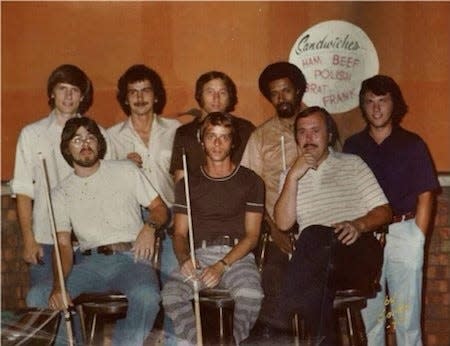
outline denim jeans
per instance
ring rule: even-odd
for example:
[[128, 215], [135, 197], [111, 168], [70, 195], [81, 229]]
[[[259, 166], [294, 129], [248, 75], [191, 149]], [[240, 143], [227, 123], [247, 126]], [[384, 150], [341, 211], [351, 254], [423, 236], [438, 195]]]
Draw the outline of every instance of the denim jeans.
[[382, 265], [382, 248], [376, 239], [370, 234], [363, 235], [352, 245], [344, 245], [338, 241], [333, 228], [319, 225], [313, 225], [304, 229], [296, 242], [292, 258], [287, 267], [282, 292], [282, 299], [279, 303], [279, 311], [277, 315], [284, 314], [291, 315], [296, 312], [300, 313], [310, 334], [321, 346], [337, 344], [334, 326], [333, 302], [336, 290], [353, 288], [365, 290], [371, 287], [372, 282], [379, 273]]
[[[85, 257], [78, 265], [74, 266], [67, 280], [66, 285], [69, 295], [74, 298], [83, 292], [100, 292], [110, 290], [122, 291], [128, 297], [128, 309], [126, 318], [117, 321], [113, 336], [113, 345], [142, 345], [152, 327], [157, 314], [159, 310], [160, 296], [158, 280], [155, 272], [148, 262], [134, 262], [133, 254], [129, 252], [120, 253], [108, 256], [95, 253]], [[46, 306], [52, 287], [51, 283], [42, 290], [33, 290], [29, 293], [31, 306]], [[61, 322], [58, 340], [61, 340], [61, 336], [65, 333], [65, 325]]]
[[[390, 303], [395, 325], [397, 345], [406, 345], [411, 346], [422, 345], [421, 327], [420, 323], [421, 307], [422, 275], [425, 236], [416, 224], [414, 219], [389, 225], [389, 232], [386, 237], [386, 243], [384, 253], [384, 263], [380, 282], [382, 289], [375, 298], [368, 300], [367, 306], [363, 311], [363, 317], [368, 337], [368, 346], [385, 346], [385, 303]], [[386, 285], [389, 291], [389, 298], [386, 297]]]

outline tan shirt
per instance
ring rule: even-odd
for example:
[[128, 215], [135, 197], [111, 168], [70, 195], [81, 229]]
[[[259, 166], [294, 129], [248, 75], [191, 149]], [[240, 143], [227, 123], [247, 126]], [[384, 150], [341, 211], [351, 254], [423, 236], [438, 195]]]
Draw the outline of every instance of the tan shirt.
[[[273, 215], [274, 206], [279, 196], [280, 177], [283, 170], [290, 167], [294, 162], [297, 156], [297, 150], [293, 130], [294, 117], [287, 119], [281, 119], [276, 115], [258, 127], [252, 134], [248, 142], [240, 164], [251, 169], [261, 176], [265, 183], [266, 191], [265, 199], [266, 209], [272, 219]], [[283, 159], [282, 140], [282, 136], [284, 136], [284, 153], [285, 161]], [[283, 160], [287, 166], [283, 168]]]

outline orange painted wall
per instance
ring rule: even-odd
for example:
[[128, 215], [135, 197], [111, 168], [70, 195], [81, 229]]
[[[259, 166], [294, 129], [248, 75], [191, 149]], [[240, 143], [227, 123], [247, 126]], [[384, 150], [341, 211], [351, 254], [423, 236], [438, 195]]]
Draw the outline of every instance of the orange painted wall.
[[[449, 61], [450, 3], [428, 2], [192, 2], [1, 2], [2, 52], [2, 127], [1, 131], [2, 157], [2, 181], [11, 178], [18, 133], [23, 126], [48, 114], [46, 87], [47, 77], [54, 68], [63, 63], [73, 63], [85, 70], [93, 81], [95, 90], [94, 104], [88, 113], [106, 128], [124, 118], [115, 99], [116, 79], [133, 63], [144, 63], [156, 69], [165, 81], [168, 99], [164, 114], [171, 117], [196, 105], [192, 94], [196, 78], [206, 70], [217, 69], [228, 73], [238, 85], [239, 103], [235, 113], [251, 120], [257, 125], [272, 115], [272, 108], [258, 92], [257, 78], [264, 67], [271, 62], [287, 59], [291, 48], [298, 36], [309, 27], [322, 21], [334, 19], [347, 20], [362, 28], [372, 40], [378, 52], [381, 73], [393, 76], [401, 86], [410, 108], [403, 125], [421, 135], [428, 144], [439, 171], [450, 171]], [[358, 109], [335, 116], [343, 139], [365, 126]]]

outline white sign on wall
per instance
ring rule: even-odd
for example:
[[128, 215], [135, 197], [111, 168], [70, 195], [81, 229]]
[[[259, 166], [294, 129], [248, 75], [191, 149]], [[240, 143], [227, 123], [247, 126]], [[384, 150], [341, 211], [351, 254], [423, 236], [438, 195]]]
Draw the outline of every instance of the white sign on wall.
[[289, 61], [299, 67], [304, 74], [307, 82], [307, 89], [302, 101], [309, 106], [318, 105], [325, 108], [331, 113], [340, 113], [348, 111], [358, 106], [358, 100], [361, 82], [365, 79], [377, 74], [379, 70], [379, 62], [376, 50], [370, 39], [362, 29], [348, 22], [339, 20], [331, 20], [314, 25], [298, 37], [290, 52]]

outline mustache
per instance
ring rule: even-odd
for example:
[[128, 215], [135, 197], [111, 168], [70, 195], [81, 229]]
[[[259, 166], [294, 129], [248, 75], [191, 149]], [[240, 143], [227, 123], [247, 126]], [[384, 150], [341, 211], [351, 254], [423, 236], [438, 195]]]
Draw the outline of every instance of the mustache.
[[302, 148], [304, 149], [313, 148], [318, 148], [318, 145], [310, 143], [306, 143], [308, 144], [304, 144]]

